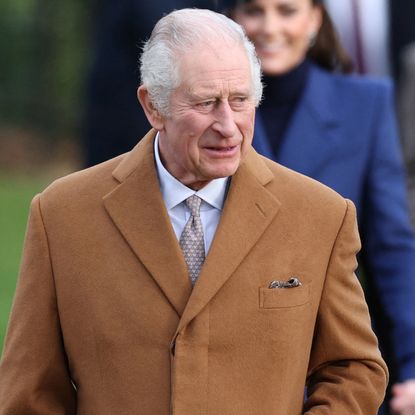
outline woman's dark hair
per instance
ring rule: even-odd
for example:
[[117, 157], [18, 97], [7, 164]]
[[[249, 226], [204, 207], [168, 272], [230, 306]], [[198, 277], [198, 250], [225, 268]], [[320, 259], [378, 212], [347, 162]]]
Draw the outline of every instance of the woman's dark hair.
[[321, 8], [322, 14], [322, 24], [314, 43], [310, 48], [307, 55], [316, 63], [320, 66], [330, 71], [336, 71], [344, 73], [349, 73], [353, 71], [353, 61], [343, 47], [339, 39], [337, 32], [324, 4], [322, 0], [312, 0], [313, 5]]
[[[319, 66], [333, 72], [351, 73], [353, 69], [353, 61], [343, 47], [339, 39], [337, 32], [324, 4], [323, 0], [310, 0], [314, 6], [321, 8], [322, 14], [322, 24], [313, 44], [310, 48], [307, 55], [310, 58]], [[232, 8], [236, 7], [239, 4], [248, 3], [253, 0], [224, 0], [218, 2], [227, 15], [231, 17], [232, 15]]]

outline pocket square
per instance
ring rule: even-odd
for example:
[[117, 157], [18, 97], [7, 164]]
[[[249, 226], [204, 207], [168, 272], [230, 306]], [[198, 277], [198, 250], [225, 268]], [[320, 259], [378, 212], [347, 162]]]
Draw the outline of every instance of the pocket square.
[[[291, 277], [287, 280], [280, 280], [279, 287], [276, 283], [272, 285], [275, 288], [269, 288], [274, 281], [273, 281], [267, 286], [259, 287], [259, 307], [262, 309], [272, 309], [277, 310], [292, 308], [302, 306], [310, 302], [310, 291], [311, 283], [305, 280], [301, 282], [299, 277]], [[296, 280], [292, 280], [296, 278]]]
[[298, 287], [302, 285], [300, 281], [297, 277], [292, 277], [286, 281], [282, 281], [274, 280], [270, 283], [268, 287], [269, 289], [282, 288], [293, 288]]

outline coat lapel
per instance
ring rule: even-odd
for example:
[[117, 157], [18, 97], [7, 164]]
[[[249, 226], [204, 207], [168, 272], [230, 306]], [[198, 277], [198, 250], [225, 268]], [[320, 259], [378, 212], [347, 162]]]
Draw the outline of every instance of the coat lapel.
[[105, 196], [104, 201], [105, 208], [119, 231], [159, 286], [179, 316], [182, 314], [191, 292], [191, 285], [188, 277], [186, 265], [162, 198], [154, 162], [153, 141], [156, 132], [151, 131], [121, 163], [113, 173], [114, 177], [121, 182], [111, 193]]
[[275, 155], [272, 150], [261, 119], [260, 111], [258, 111], [255, 130], [254, 147], [262, 154], [277, 161], [283, 165], [311, 177], [318, 177], [320, 170], [324, 168], [332, 153], [332, 146], [337, 144], [339, 132], [337, 117], [335, 111], [335, 101], [332, 77], [311, 64], [308, 83], [303, 95], [293, 115], [281, 144], [279, 154]]
[[231, 183], [218, 229], [196, 285], [192, 290], [185, 262], [163, 201], [155, 168], [153, 146], [154, 132], [148, 134], [122, 162], [112, 174], [120, 183], [113, 191], [104, 197], [105, 208], [123, 237], [154, 279], [181, 319], [177, 330], [179, 331], [193, 319], [207, 304], [232, 274], [261, 236], [278, 212], [280, 203], [264, 186], [273, 179], [272, 173], [255, 151], [251, 150], [233, 178]]
[[220, 222], [211, 248], [203, 266], [199, 277], [180, 321], [177, 332], [187, 325], [209, 302], [232, 274], [261, 236], [276, 215], [280, 205], [279, 201], [265, 188], [265, 184], [272, 180], [273, 176], [262, 160], [252, 149], [233, 177]]

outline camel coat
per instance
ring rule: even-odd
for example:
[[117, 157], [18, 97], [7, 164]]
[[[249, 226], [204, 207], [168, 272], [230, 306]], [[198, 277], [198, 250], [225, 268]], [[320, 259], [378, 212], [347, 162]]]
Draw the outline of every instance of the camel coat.
[[[263, 158], [251, 150], [232, 179], [219, 226], [197, 283], [192, 291], [186, 266], [161, 196], [154, 161], [152, 131], [128, 154], [58, 180], [33, 200], [21, 269], [4, 352], [0, 367], [0, 415], [270, 415], [375, 415], [384, 395], [387, 371], [379, 353], [360, 285], [354, 274], [359, 243], [353, 205], [325, 186]], [[302, 285], [292, 288], [267, 288], [273, 280], [286, 281], [295, 275]], [[304, 405], [304, 386], [309, 392]]]

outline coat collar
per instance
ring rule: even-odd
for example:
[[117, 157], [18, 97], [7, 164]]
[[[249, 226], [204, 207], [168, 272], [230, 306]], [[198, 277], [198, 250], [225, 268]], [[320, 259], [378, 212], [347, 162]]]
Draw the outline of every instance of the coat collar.
[[161, 195], [154, 160], [153, 141], [156, 133], [152, 130], [121, 162], [112, 174], [120, 183], [113, 191], [104, 197], [104, 205], [112, 220], [131, 248], [146, 268], [180, 317], [178, 331], [194, 318], [207, 304], [232, 274], [260, 237], [277, 213], [280, 203], [264, 186], [275, 178], [260, 156], [258, 156], [252, 148], [232, 179], [222, 215], [215, 237], [198, 280], [192, 291], [186, 265]]
[[186, 266], [178, 244], [159, 189], [158, 179], [154, 163], [153, 141], [156, 133], [152, 130], [122, 161], [114, 171], [113, 175], [120, 183], [113, 191], [104, 197], [104, 205], [115, 225], [126, 241], [156, 282], [178, 314], [181, 315], [187, 302], [191, 289], [187, 276]]
[[272, 159], [276, 159], [283, 165], [307, 175], [316, 177], [320, 168], [324, 165], [332, 153], [332, 144], [337, 145], [339, 132], [338, 101], [336, 97], [335, 76], [310, 64], [309, 78], [303, 94], [293, 115], [283, 138], [278, 156], [274, 154], [265, 131], [259, 110], [257, 113], [254, 140], [254, 146], [258, 152]]

